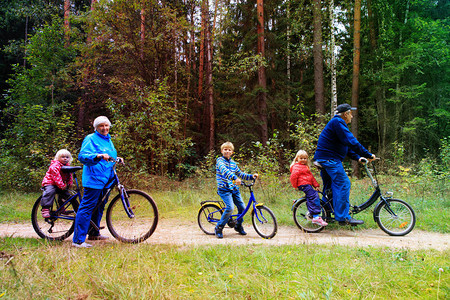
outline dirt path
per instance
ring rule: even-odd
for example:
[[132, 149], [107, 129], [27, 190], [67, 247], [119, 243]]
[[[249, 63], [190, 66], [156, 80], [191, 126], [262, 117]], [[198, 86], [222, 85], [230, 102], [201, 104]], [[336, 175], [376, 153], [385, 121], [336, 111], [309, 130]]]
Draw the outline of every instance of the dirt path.
[[[297, 244], [319, 244], [344, 245], [358, 247], [374, 246], [375, 247], [385, 247], [416, 250], [421, 249], [434, 249], [440, 251], [444, 251], [450, 249], [450, 234], [446, 234], [426, 232], [418, 230], [414, 230], [406, 236], [402, 237], [393, 237], [386, 234], [379, 229], [374, 229], [353, 231], [349, 228], [324, 230], [320, 233], [312, 234], [303, 233], [297, 227], [285, 226], [279, 227], [277, 234], [272, 240], [265, 240], [259, 237], [250, 224], [244, 224], [248, 235], [244, 236], [238, 235], [233, 229], [227, 228], [224, 231], [224, 239], [219, 240], [214, 236], [210, 236], [203, 233], [195, 222], [185, 222], [178, 224], [173, 219], [162, 219], [159, 223], [155, 233], [145, 242], [151, 244], [199, 245], [216, 244], [231, 244], [235, 245], [248, 244], [278, 245]], [[34, 237], [38, 238], [30, 223], [20, 224], [2, 223], [0, 226], [0, 236], [29, 237]], [[108, 230], [103, 230], [102, 234], [110, 236]], [[108, 242], [116, 242], [112, 237]], [[71, 241], [70, 237], [67, 242]]]

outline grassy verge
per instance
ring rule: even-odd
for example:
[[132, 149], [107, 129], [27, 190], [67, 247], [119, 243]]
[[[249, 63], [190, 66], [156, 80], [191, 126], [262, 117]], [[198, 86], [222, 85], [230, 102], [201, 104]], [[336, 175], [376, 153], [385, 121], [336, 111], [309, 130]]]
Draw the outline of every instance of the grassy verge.
[[371, 248], [352, 248], [340, 246], [323, 246], [311, 245], [268, 247], [260, 245], [230, 246], [179, 247], [166, 245], [148, 245], [104, 244], [88, 250], [71, 248], [68, 243], [48, 243], [37, 239], [2, 238], [0, 242], [3, 259], [0, 264], [0, 297], [6, 299], [23, 299], [28, 298], [51, 299], [261, 299], [446, 299], [450, 297], [448, 252], [395, 250]]
[[[450, 219], [450, 185], [446, 182], [433, 182], [430, 178], [416, 179], [401, 177], [384, 176], [379, 179], [383, 191], [394, 191], [394, 198], [404, 199], [412, 206], [416, 213], [417, 223], [415, 228], [430, 231], [445, 233], [450, 232], [450, 222], [442, 222]], [[162, 218], [175, 218], [181, 220], [195, 221], [201, 201], [214, 199], [218, 200], [214, 177], [201, 179], [187, 180], [181, 183], [177, 182], [168, 183], [156, 190], [143, 187], [156, 201]], [[266, 204], [275, 214], [280, 225], [295, 226], [292, 217], [292, 200], [302, 197], [303, 194], [293, 189], [290, 185], [288, 177], [270, 178], [262, 176], [262, 180], [257, 183], [254, 190], [257, 200]], [[18, 192], [2, 192], [0, 196], [0, 222], [29, 222], [31, 209], [34, 202], [40, 194], [36, 193], [25, 194]], [[371, 194], [373, 190], [368, 179], [352, 180], [351, 204], [359, 204], [365, 201]], [[364, 226], [358, 226], [356, 230], [371, 228], [378, 228], [373, 219], [373, 206], [354, 217], [365, 221]], [[248, 200], [249, 194], [247, 188], [241, 188], [244, 201]]]

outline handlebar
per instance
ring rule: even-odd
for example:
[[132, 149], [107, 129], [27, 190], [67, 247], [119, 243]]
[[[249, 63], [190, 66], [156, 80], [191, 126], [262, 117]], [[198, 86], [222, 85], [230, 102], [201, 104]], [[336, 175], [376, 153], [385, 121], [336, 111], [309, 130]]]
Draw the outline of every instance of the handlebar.
[[[248, 183], [247, 183], [243, 180], [241, 180], [241, 185], [245, 186], [246, 187], [250, 187], [254, 185], [256, 181], [256, 179], [254, 178], [250, 179], [252, 180], [248, 180], [252, 182]], [[233, 180], [234, 185], [235, 184], [235, 180]]]
[[[360, 160], [361, 160], [360, 162], [364, 164], [366, 164], [370, 161], [366, 158], [364, 157], [361, 157]], [[377, 157], [375, 157], [375, 160], [381, 160], [381, 158]]]
[[106, 161], [111, 162], [125, 164], [124, 161], [124, 159], [120, 157], [118, 157], [115, 159], [112, 157], [108, 157], [110, 158]]

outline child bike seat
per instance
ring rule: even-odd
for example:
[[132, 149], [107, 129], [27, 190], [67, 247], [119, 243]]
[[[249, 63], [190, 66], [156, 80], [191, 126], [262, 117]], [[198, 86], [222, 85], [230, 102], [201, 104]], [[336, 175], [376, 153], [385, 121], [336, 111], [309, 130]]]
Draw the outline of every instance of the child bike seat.
[[82, 169], [82, 167], [80, 166], [62, 166], [61, 169], [62, 172], [67, 173], [73, 173], [77, 171]]

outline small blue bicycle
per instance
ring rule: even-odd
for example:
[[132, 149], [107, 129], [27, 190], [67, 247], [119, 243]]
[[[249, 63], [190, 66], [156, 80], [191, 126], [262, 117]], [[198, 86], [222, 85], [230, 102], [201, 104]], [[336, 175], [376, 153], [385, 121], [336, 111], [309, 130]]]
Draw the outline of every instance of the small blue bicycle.
[[[137, 190], [126, 189], [120, 182], [116, 170], [116, 164], [122, 161], [111, 159], [110, 161], [114, 163], [114, 176], [105, 186], [112, 185], [107, 190], [101, 201], [99, 201], [94, 209], [95, 212], [103, 202], [107, 201], [109, 195], [116, 186], [119, 193], [113, 198], [108, 207], [106, 213], [106, 220], [107, 226], [111, 234], [119, 241], [129, 243], [138, 243], [142, 242], [151, 236], [155, 231], [158, 221], [158, 210], [153, 198], [144, 192]], [[33, 227], [37, 234], [42, 238], [50, 240], [64, 240], [73, 233], [76, 214], [82, 197], [76, 174], [76, 172], [83, 168], [79, 166], [62, 166], [61, 171], [67, 173], [72, 173], [76, 184], [76, 191], [72, 191], [72, 196], [65, 200], [56, 197], [50, 210], [50, 218], [43, 218], [40, 212], [41, 206], [40, 204], [42, 196], [37, 199], [32, 209], [31, 219]], [[91, 220], [91, 225], [98, 230], [96, 224]]]
[[[261, 203], [258, 203], [255, 198], [253, 191], [253, 187], [255, 183], [255, 179], [250, 183], [246, 183], [242, 180], [242, 185], [249, 188], [250, 196], [248, 203], [242, 214], [236, 214], [231, 216], [227, 224], [230, 228], [234, 228], [238, 220], [242, 219], [252, 206], [252, 223], [255, 230], [263, 239], [272, 239], [277, 234], [277, 223], [276, 218], [272, 211]], [[214, 229], [220, 220], [225, 208], [224, 202], [220, 200], [218, 201], [211, 200], [207, 201], [202, 201], [197, 218], [200, 229], [205, 233], [209, 235], [214, 235], [215, 233]]]

